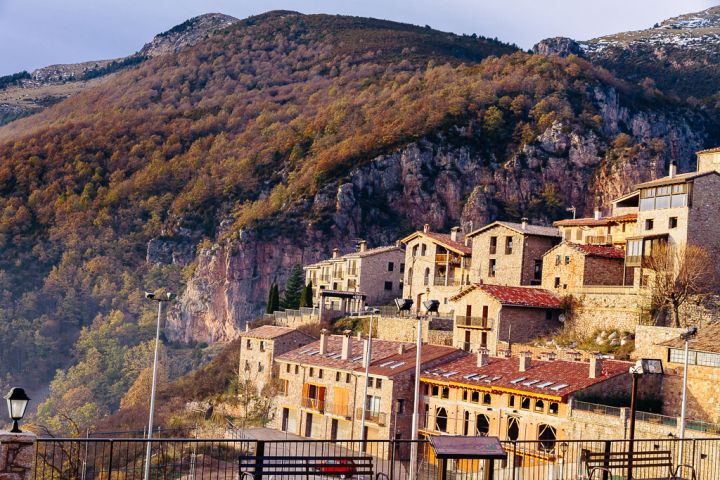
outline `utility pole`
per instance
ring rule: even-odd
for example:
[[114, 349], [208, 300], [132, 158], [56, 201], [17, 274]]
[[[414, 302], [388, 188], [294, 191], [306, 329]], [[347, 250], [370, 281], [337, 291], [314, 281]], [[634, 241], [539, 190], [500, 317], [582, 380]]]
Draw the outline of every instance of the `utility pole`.
[[419, 401], [420, 387], [421, 363], [422, 333], [422, 319], [418, 315], [417, 320], [416, 358], [415, 373], [414, 398], [412, 419], [411, 448], [411, 452], [409, 470], [409, 480], [416, 480], [417, 476], [418, 446]]
[[366, 452], [366, 443], [365, 430], [367, 407], [368, 409], [367, 400], [368, 394], [369, 372], [369, 368], [372, 356], [372, 331], [374, 314], [372, 312], [370, 316], [368, 338], [366, 351], [365, 372], [365, 379], [364, 392], [362, 401], [361, 430], [361, 451]]
[[679, 457], [677, 461], [678, 465], [684, 464], [684, 444], [686, 420], [687, 394], [688, 367], [689, 363], [689, 342], [691, 338], [695, 337], [698, 328], [692, 327], [685, 332], [680, 336], [684, 341], [684, 369], [682, 393], [680, 428], [679, 436], [680, 440], [679, 453]]

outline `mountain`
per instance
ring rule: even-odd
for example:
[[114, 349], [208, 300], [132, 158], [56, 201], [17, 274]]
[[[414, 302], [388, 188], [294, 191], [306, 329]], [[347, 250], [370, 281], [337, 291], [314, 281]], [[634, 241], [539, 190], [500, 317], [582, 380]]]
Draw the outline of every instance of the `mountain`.
[[271, 282], [283, 283], [293, 264], [315, 261], [364, 237], [372, 245], [387, 244], [425, 223], [442, 230], [459, 223], [468, 228], [499, 218], [513, 220], [524, 216], [545, 224], [561, 216], [573, 204], [580, 215], [626, 191], [632, 183], [663, 175], [672, 160], [684, 171], [693, 167], [694, 151], [719, 143], [717, 120], [704, 110], [652, 89], [626, 82], [578, 57], [532, 55], [495, 40], [376, 19], [277, 11], [241, 20], [182, 50], [148, 59], [38, 113], [0, 128], [0, 339], [1, 377], [41, 386], [59, 369], [50, 384], [50, 397], [38, 409], [42, 421], [58, 426], [67, 413], [83, 426], [114, 410], [148, 365], [156, 306], [145, 300], [142, 291], [164, 288], [180, 293], [164, 327], [170, 378], [198, 361], [202, 344], [231, 340], [246, 321], [260, 315]]
[[720, 89], [720, 72], [717, 67], [720, 62], [720, 5], [700, 12], [687, 14], [665, 20], [647, 29], [614, 34], [579, 42], [563, 38], [547, 39], [536, 46], [537, 53], [581, 54], [594, 63], [606, 67], [620, 77], [632, 82], [646, 82], [649, 87], [654, 86], [667, 93], [675, 94], [684, 98], [709, 99], [716, 103]]
[[34, 70], [30, 73], [24, 72], [0, 77], [0, 125], [38, 112], [68, 97], [100, 83], [102, 79], [116, 72], [136, 65], [148, 58], [175, 53], [204, 39], [218, 30], [233, 24], [237, 19], [227, 15], [216, 13], [211, 13], [192, 18], [164, 32], [157, 35], [137, 52], [126, 57], [69, 64], [52, 65]]

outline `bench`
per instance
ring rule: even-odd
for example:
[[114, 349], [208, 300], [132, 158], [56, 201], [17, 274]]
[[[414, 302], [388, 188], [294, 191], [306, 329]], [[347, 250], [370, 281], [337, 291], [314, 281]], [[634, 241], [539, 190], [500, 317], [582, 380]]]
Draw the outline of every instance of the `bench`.
[[667, 475], [644, 480], [690, 480], [678, 476], [682, 468], [688, 469], [691, 473], [691, 480], [696, 480], [696, 474], [694, 468], [689, 465], [679, 465], [674, 469], [670, 450], [655, 450], [653, 451], [640, 451], [631, 453], [626, 451], [618, 452], [586, 452], [586, 467], [589, 480], [609, 480], [614, 478], [612, 471], [619, 471], [622, 475], [626, 474], [632, 454], [632, 464], [633, 470], [650, 468], [659, 469], [667, 469]]
[[286, 478], [294, 476], [303, 476], [336, 477], [352, 479], [369, 479], [376, 480], [389, 478], [385, 473], [374, 473], [374, 467], [373, 458], [369, 456], [280, 456], [265, 455], [261, 456], [247, 455], [239, 457], [240, 480], [252, 480], [275, 476]]

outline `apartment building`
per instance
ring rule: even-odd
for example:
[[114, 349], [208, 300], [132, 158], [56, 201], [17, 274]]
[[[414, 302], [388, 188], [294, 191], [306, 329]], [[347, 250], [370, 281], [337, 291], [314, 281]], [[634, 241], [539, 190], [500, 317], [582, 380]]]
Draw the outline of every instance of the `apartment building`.
[[528, 352], [513, 358], [490, 356], [485, 349], [476, 354], [469, 354], [431, 369], [424, 369], [421, 378], [422, 392], [420, 433], [426, 437], [437, 435], [496, 436], [503, 440], [528, 440], [537, 441], [535, 449], [517, 452], [523, 462], [556, 461], [563, 453], [556, 450], [556, 440], [571, 439], [572, 421], [569, 417], [571, 400], [580, 395], [596, 398], [627, 396], [631, 382], [628, 373], [631, 363], [604, 359], [594, 355], [589, 363], [555, 359], [555, 353], [546, 353], [544, 359], [533, 359]]
[[550, 333], [562, 326], [558, 319], [561, 312], [561, 298], [557, 295], [541, 288], [483, 284], [474, 284], [451, 298], [455, 308], [453, 339], [453, 346], [466, 351], [477, 351], [483, 347], [497, 353], [499, 341], [513, 343], [524, 343]]
[[419, 312], [423, 312], [422, 303], [427, 300], [438, 300], [440, 304], [439, 313], [448, 314], [452, 312], [453, 308], [449, 301], [450, 297], [460, 292], [463, 287], [470, 284], [470, 273], [472, 249], [467, 238], [464, 238], [458, 227], [453, 228], [449, 235], [430, 231], [429, 225], [424, 225], [423, 230], [415, 232], [400, 241], [406, 246], [405, 252], [406, 278], [403, 291], [403, 298], [412, 299], [414, 303], [413, 308]]
[[547, 251], [560, 242], [561, 238], [557, 228], [534, 225], [529, 225], [526, 218], [520, 223], [497, 221], [472, 232], [468, 236], [472, 242], [472, 258], [474, 259], [471, 280], [475, 283], [481, 283], [518, 286], [527, 285], [540, 285], [542, 278], [542, 266], [543, 256]]
[[[559, 230], [564, 242], [605, 246], [612, 246], [624, 249], [628, 238], [636, 235], [637, 215], [637, 194], [629, 197], [616, 200], [613, 204], [613, 212], [620, 211], [626, 212], [602, 218], [601, 212], [596, 209], [594, 217], [561, 220], [553, 223]], [[634, 199], [635, 206], [628, 205]]]
[[[414, 344], [373, 339], [369, 371], [367, 397], [364, 398], [365, 364], [368, 360], [366, 340], [351, 336], [349, 330], [342, 335], [331, 335], [324, 330], [319, 341], [277, 357], [282, 393], [278, 398], [278, 413], [275, 428], [310, 438], [338, 440], [409, 438], [411, 430], [415, 363], [416, 353]], [[422, 345], [421, 366], [428, 368], [457, 357], [462, 353], [453, 348], [434, 345]], [[363, 407], [365, 411], [366, 423], [365, 431], [361, 432]]]
[[385, 305], [402, 296], [405, 255], [400, 245], [378, 247], [369, 249], [365, 241], [359, 241], [358, 250], [341, 256], [338, 249], [334, 249], [332, 258], [304, 267], [306, 279], [306, 283], [311, 282], [313, 287], [313, 304], [318, 306], [323, 310], [336, 311], [342, 314], [359, 311], [365, 304], [374, 305]]
[[317, 339], [298, 330], [286, 327], [269, 325], [265, 325], [243, 332], [239, 335], [241, 343], [239, 357], [239, 379], [254, 381], [260, 392], [272, 382], [272, 378], [277, 378], [277, 366], [274, 362], [275, 357], [308, 344]]
[[625, 257], [624, 250], [613, 246], [575, 243], [565, 241], [547, 252], [543, 259], [544, 267], [542, 281], [542, 287], [562, 295], [567, 294], [587, 286], [619, 286], [628, 284], [632, 285], [632, 278], [626, 280]]

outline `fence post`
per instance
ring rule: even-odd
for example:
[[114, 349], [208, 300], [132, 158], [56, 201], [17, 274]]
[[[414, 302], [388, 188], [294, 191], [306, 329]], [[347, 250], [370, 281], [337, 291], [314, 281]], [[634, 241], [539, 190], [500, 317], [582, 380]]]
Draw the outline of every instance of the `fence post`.
[[[110, 445], [109, 451], [108, 472], [108, 479], [112, 478], [113, 455], [113, 453], [114, 442], [112, 439], [109, 441]], [[149, 458], [148, 461], [150, 461]]]
[[[4, 431], [0, 431], [0, 478], [31, 478], [33, 467], [37, 469], [38, 454], [36, 448], [39, 450], [39, 445], [36, 445], [37, 439], [35, 435], [29, 432], [15, 433]], [[34, 472], [35, 478], [41, 478], [37, 471]]]
[[517, 445], [517, 441], [513, 441], [513, 452], [511, 462], [512, 462], [511, 473], [512, 477], [511, 475], [512, 480], [516, 480], [516, 463]]
[[262, 480], [262, 474], [263, 470], [262, 463], [264, 462], [265, 446], [265, 441], [259, 440], [256, 444], [255, 463], [254, 474], [253, 476], [254, 480]]
[[391, 439], [390, 465], [390, 472], [389, 476], [390, 480], [394, 480], [395, 461], [397, 441]]
[[[611, 453], [612, 445], [611, 441], [605, 441], [605, 445], [604, 452], [605, 454], [603, 464], [604, 468], [609, 469], [610, 465], [610, 458], [609, 454]], [[607, 470], [603, 470], [602, 480], [609, 480], [609, 474]]]

